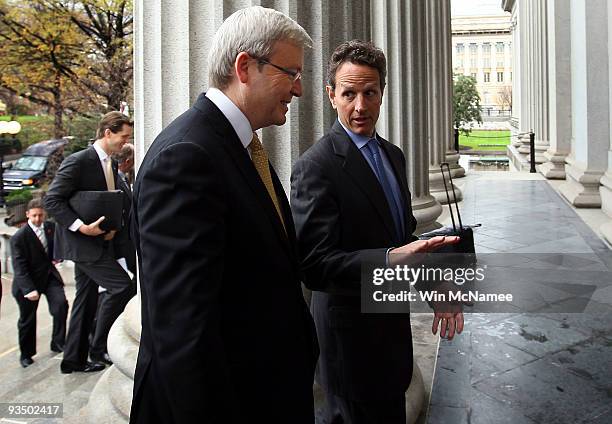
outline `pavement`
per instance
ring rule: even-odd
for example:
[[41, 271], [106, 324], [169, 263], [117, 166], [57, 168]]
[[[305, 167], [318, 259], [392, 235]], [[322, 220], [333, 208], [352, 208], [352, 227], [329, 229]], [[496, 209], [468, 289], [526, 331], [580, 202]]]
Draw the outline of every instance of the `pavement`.
[[526, 181], [524, 173], [518, 180], [474, 179], [463, 185], [466, 200], [462, 205], [464, 223], [483, 223], [474, 233], [479, 262], [503, 264], [494, 283], [516, 293], [531, 293], [529, 297], [519, 298], [500, 313], [470, 313], [467, 307], [465, 332], [451, 341], [441, 341], [438, 352], [427, 423], [433, 424], [444, 423], [612, 423], [612, 250], [555, 190], [556, 185], [540, 179]]

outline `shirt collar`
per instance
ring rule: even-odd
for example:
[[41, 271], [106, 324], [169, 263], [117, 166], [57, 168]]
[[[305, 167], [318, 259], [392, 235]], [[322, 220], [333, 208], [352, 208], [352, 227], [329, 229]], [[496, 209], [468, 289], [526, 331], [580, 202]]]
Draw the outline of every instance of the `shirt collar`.
[[376, 135], [376, 131], [374, 137], [370, 137], [355, 133], [345, 127], [339, 118], [338, 121], [347, 134], [351, 140], [356, 146], [358, 149], [362, 149], [372, 138], [376, 139], [378, 144], [380, 144]]
[[44, 229], [44, 222], [42, 223], [40, 227], [36, 227], [30, 220], [27, 220], [28, 224], [32, 230], [36, 232], [37, 229], [39, 228]]
[[253, 130], [249, 121], [242, 111], [219, 89], [212, 87], [206, 92], [205, 96], [219, 108], [222, 113], [228, 120], [235, 131], [244, 147], [246, 149], [251, 142], [253, 137]]
[[95, 150], [99, 157], [100, 161], [104, 162], [109, 156], [102, 148], [100, 145], [100, 143], [97, 139], [93, 144], [93, 146]]

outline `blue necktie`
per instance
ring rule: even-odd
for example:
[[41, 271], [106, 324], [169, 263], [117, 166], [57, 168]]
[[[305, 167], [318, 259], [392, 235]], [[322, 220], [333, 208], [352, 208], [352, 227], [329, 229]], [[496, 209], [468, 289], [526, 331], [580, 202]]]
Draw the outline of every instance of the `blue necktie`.
[[398, 205], [389, 182], [383, 165], [378, 143], [375, 139], [370, 139], [367, 144], [367, 150], [370, 154], [377, 178], [383, 190], [388, 203], [391, 214], [394, 221], [399, 241], [403, 241], [404, 237], [403, 222], [400, 205]]

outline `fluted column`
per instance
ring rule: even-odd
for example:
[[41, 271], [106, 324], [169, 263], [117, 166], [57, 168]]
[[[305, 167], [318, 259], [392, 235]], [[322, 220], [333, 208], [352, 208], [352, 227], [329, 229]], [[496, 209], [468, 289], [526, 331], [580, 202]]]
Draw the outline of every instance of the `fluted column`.
[[443, 89], [441, 94], [444, 99], [443, 105], [442, 124], [447, 131], [445, 145], [445, 156], [444, 160], [450, 165], [452, 178], [460, 178], [465, 176], [466, 171], [459, 163], [460, 154], [455, 149], [453, 122], [453, 106], [452, 102], [453, 92], [453, 70], [452, 59], [453, 49], [451, 19], [451, 7], [450, 0], [442, 0], [440, 7], [440, 15], [441, 23], [439, 36], [441, 42], [442, 66], [445, 77]]
[[413, 212], [418, 222], [417, 233], [426, 229], [438, 227], [436, 220], [441, 215], [442, 207], [429, 192], [428, 170], [429, 166], [428, 131], [427, 91], [428, 77], [427, 73], [426, 4], [419, 0], [400, 1], [396, 0], [378, 1], [372, 8], [372, 41], [386, 52], [388, 66], [388, 75], [382, 110], [377, 129], [386, 138], [400, 147], [406, 155], [408, 178], [412, 195]]
[[511, 144], [508, 148], [508, 154], [511, 155], [515, 152], [511, 147], [517, 148], [522, 144], [518, 136], [520, 134], [521, 98], [521, 71], [523, 44], [523, 33], [521, 23], [519, 16], [520, 0], [503, 0], [502, 5], [504, 11], [511, 13], [512, 54], [512, 67], [514, 74], [512, 81], [512, 107], [510, 123], [512, 135]]
[[531, 22], [532, 16], [530, 0], [518, 0], [519, 15], [518, 22], [521, 45], [520, 68], [517, 77], [521, 79], [521, 97], [518, 145], [518, 152], [521, 156], [521, 160], [525, 161], [529, 152], [529, 137], [525, 134], [533, 130], [532, 116], [530, 112], [532, 108], [531, 102], [533, 98], [531, 78], [531, 58], [533, 51], [531, 43], [532, 39], [531, 30]]
[[[429, 78], [427, 82], [427, 106], [428, 114], [427, 118], [428, 130], [429, 160], [429, 185], [430, 193], [439, 203], [444, 204], [448, 203], [447, 197], [440, 165], [446, 158], [447, 149], [451, 140], [450, 115], [452, 104], [447, 88], [452, 76], [447, 65], [450, 53], [446, 48], [448, 40], [443, 29], [447, 21], [443, 13], [451, 11], [449, 7], [445, 11], [445, 6], [450, 6], [450, 0], [438, 0], [426, 2], [427, 28], [427, 74]], [[462, 195], [460, 190], [456, 187], [451, 187], [446, 172], [445, 174], [449, 190], [454, 189], [458, 201]]]
[[561, 194], [577, 207], [601, 207], [601, 198], [599, 190], [600, 180], [608, 166], [607, 154], [610, 143], [610, 122], [608, 44], [608, 16], [606, 0], [570, 1], [571, 21], [571, 110], [572, 142], [571, 153], [567, 158], [566, 172], [568, 181], [559, 187]]
[[[602, 203], [602, 209], [611, 219], [602, 225], [600, 229], [605, 239], [610, 243], [612, 243], [612, 137], [611, 137], [609, 149], [607, 153], [607, 170], [601, 180], [600, 192]], [[609, 101], [609, 122], [612, 122], [612, 66], [609, 66], [608, 71], [608, 79], [609, 85], [608, 89]], [[608, 29], [608, 57], [612, 57], [612, 32], [610, 26]], [[608, 22], [612, 22], [612, 7], [608, 7], [607, 12]]]
[[[521, 75], [527, 86], [527, 96], [523, 104], [528, 103], [524, 111], [528, 114], [529, 130], [535, 132], [535, 163], [541, 163], [545, 161], [544, 152], [549, 148], [548, 125], [548, 89], [547, 62], [546, 19], [546, 0], [531, 0], [527, 2], [522, 2], [520, 7], [527, 8], [520, 16], [526, 18], [526, 25], [521, 27], [525, 29], [526, 50], [523, 57], [526, 63], [526, 73]], [[518, 152], [523, 155], [524, 160], [529, 161], [530, 145], [528, 136], [523, 136]]]
[[550, 147], [544, 154], [546, 162], [538, 166], [538, 170], [548, 179], [565, 179], [565, 160], [570, 151], [571, 145], [571, 80], [570, 57], [571, 44], [570, 37], [570, 0], [548, 0], [547, 6], [548, 20], [548, 76], [549, 88], [548, 97], [549, 101]]

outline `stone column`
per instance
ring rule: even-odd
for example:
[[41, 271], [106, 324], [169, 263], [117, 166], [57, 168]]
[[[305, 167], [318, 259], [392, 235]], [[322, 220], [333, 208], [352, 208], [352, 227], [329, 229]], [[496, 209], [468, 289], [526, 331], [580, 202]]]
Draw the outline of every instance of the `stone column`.
[[418, 223], [417, 233], [439, 227], [436, 221], [442, 211], [442, 207], [429, 192], [428, 170], [429, 166], [427, 95], [428, 77], [427, 73], [426, 4], [418, 0], [401, 1], [393, 0], [381, 0], [372, 6], [372, 39], [375, 44], [383, 49], [387, 57], [388, 68], [387, 85], [383, 99], [383, 106], [377, 129], [386, 138], [400, 147], [406, 156], [413, 211]]
[[538, 170], [548, 179], [565, 179], [565, 159], [570, 152], [571, 144], [571, 99], [570, 38], [570, 0], [548, 0], [547, 6], [548, 20], [548, 77], [549, 87], [548, 98], [550, 133], [550, 148], [543, 154], [547, 161], [538, 166]]
[[[521, 58], [526, 60], [526, 74], [520, 74], [527, 86], [527, 107], [525, 112], [529, 115], [529, 129], [535, 133], [535, 163], [545, 162], [544, 153], [549, 148], [548, 132], [548, 98], [546, 27], [546, 0], [531, 0], [520, 5], [527, 8], [521, 16], [526, 18], [527, 22], [524, 27], [526, 31], [526, 50]], [[522, 136], [521, 145], [518, 150], [524, 161], [529, 161], [530, 145], [528, 136]]]
[[[523, 48], [522, 43], [523, 34], [521, 30], [521, 22], [519, 18], [519, 0], [503, 0], [502, 7], [505, 11], [511, 13], [512, 54], [512, 68], [513, 72], [512, 85], [512, 109], [510, 122], [512, 130], [511, 146], [518, 148], [521, 144], [518, 137], [520, 121], [521, 101], [521, 67], [522, 59], [521, 57]], [[513, 155], [516, 150], [508, 146], [508, 156]]]
[[[607, 170], [601, 180], [600, 192], [602, 203], [602, 209], [608, 216], [612, 218], [612, 137], [607, 155]], [[612, 219], [603, 224], [600, 229], [605, 239], [610, 243], [612, 243]], [[612, 122], [612, 66], [609, 66], [608, 71], [609, 93], [609, 121]], [[612, 31], [608, 27], [608, 58], [612, 57]], [[607, 6], [607, 12], [608, 22], [612, 22], [612, 7]]]
[[601, 198], [599, 190], [600, 180], [607, 168], [608, 162], [607, 154], [610, 143], [609, 65], [608, 48], [608, 17], [606, 0], [570, 1], [571, 21], [571, 106], [572, 148], [566, 166], [567, 181], [559, 187], [561, 194], [577, 207], [601, 207]]
[[[427, 84], [428, 134], [429, 156], [429, 185], [430, 193], [440, 204], [447, 204], [448, 202], [440, 165], [445, 159], [447, 148], [451, 143], [451, 116], [452, 98], [448, 97], [448, 87], [451, 80], [450, 68], [447, 67], [451, 52], [447, 47], [449, 41], [443, 29], [447, 21], [444, 13], [450, 11], [450, 0], [441, 0], [439, 1], [427, 2], [426, 8], [427, 20], [427, 74], [429, 78]], [[461, 200], [461, 191], [456, 187], [451, 187], [447, 173], [445, 173], [449, 190], [454, 188], [457, 200]], [[449, 193], [451, 200], [453, 195]]]
[[442, 61], [441, 65], [445, 78], [442, 95], [446, 102], [443, 105], [443, 125], [447, 132], [445, 146], [445, 156], [444, 160], [449, 164], [453, 178], [460, 178], [465, 176], [465, 169], [459, 163], [459, 152], [455, 150], [452, 103], [453, 91], [453, 74], [452, 57], [453, 51], [451, 19], [451, 8], [450, 1], [442, 0], [440, 8], [440, 17], [442, 21], [439, 31], [439, 35], [441, 40]]
[[547, 19], [546, 4], [547, 0], [533, 0], [534, 14], [534, 64], [533, 75], [535, 98], [534, 110], [535, 154], [535, 163], [541, 163], [546, 161], [544, 154], [550, 146], [549, 139], [548, 106], [548, 74]]

